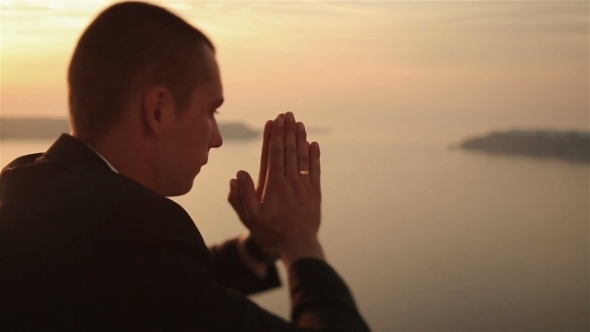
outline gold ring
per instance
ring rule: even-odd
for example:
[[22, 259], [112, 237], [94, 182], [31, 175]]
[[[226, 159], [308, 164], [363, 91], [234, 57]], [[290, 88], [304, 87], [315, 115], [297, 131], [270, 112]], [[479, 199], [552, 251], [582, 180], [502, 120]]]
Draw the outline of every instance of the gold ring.
[[301, 170], [298, 172], [302, 175], [308, 175], [309, 173], [309, 171], [307, 170]]

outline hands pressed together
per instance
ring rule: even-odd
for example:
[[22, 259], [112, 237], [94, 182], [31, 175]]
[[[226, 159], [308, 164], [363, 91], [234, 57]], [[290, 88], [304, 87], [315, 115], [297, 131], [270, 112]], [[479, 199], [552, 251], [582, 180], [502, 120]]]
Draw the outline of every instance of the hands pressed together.
[[256, 189], [251, 176], [246, 171], [239, 171], [235, 179], [231, 179], [228, 200], [242, 222], [248, 229], [254, 241], [264, 252], [279, 256], [288, 267], [299, 258], [325, 259], [318, 238], [318, 233], [321, 220], [320, 152], [318, 142], [308, 143], [304, 124], [296, 121], [293, 113], [280, 114], [275, 120], [270, 120], [265, 124], [258, 182]]

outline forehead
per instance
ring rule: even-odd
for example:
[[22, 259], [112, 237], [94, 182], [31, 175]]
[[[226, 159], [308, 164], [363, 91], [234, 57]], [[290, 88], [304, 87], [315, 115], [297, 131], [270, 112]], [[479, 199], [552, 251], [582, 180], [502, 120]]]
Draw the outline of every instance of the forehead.
[[215, 57], [212, 57], [208, 67], [208, 72], [209, 72], [207, 81], [207, 85], [208, 85], [210, 89], [217, 91], [221, 96], [223, 92], [223, 89], [221, 79], [220, 69]]
[[195, 97], [203, 101], [210, 100], [217, 100], [223, 97], [223, 90], [219, 66], [216, 60], [214, 52], [208, 48], [204, 55], [203, 59], [201, 59], [203, 68], [202, 73], [204, 79], [202, 81], [197, 87], [195, 91]]

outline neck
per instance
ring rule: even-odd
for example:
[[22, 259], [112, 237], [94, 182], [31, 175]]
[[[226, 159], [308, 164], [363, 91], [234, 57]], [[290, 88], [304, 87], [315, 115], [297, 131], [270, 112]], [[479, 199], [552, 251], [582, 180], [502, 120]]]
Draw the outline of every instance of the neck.
[[157, 192], [156, 172], [153, 166], [154, 165], [153, 150], [150, 144], [146, 144], [146, 140], [122, 130], [120, 131], [113, 131], [99, 140], [92, 142], [84, 142], [97, 152], [104, 158], [121, 174]]

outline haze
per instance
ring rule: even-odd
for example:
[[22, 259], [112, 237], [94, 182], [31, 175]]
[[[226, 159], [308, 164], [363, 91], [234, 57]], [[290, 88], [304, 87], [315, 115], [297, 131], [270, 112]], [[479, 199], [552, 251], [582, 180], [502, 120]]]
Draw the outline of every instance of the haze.
[[[312, 1], [267, 2], [245, 1], [220, 2], [186, 1], [153, 1], [174, 11], [205, 32], [216, 44], [225, 87], [226, 103], [221, 109], [220, 120], [241, 120], [258, 126], [279, 112], [290, 110], [309, 124], [333, 128], [349, 137], [356, 135], [395, 135], [396, 140], [408, 141], [430, 134], [431, 142], [444, 133], [449, 140], [458, 138], [456, 127], [472, 127], [474, 131], [510, 126], [572, 128], [587, 129], [589, 101], [589, 3], [585, 1]], [[66, 68], [74, 46], [82, 31], [97, 13], [114, 1], [1, 1], [1, 22], [2, 116], [67, 116]]]

